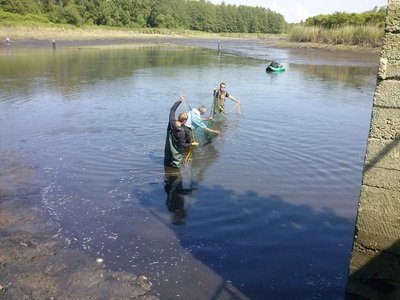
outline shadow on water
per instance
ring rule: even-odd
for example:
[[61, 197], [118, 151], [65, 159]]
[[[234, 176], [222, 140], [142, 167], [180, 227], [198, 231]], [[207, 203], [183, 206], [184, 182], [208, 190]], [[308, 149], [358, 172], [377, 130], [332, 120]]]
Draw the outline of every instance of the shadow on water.
[[[192, 253], [192, 255], [252, 299], [262, 299], [266, 296], [278, 299], [308, 299], [312, 296], [327, 299], [337, 299], [342, 294], [349, 253], [349, 248], [339, 244], [337, 236], [350, 230], [352, 223], [345, 219], [335, 216], [333, 212], [328, 210], [318, 213], [313, 212], [311, 208], [303, 206], [295, 206], [285, 203], [279, 196], [261, 197], [255, 192], [249, 191], [240, 196], [219, 186], [208, 188], [199, 187], [198, 195], [193, 195], [193, 187], [185, 188], [179, 178], [167, 176], [165, 182], [166, 200], [162, 200], [171, 214], [170, 225], [188, 225], [184, 228], [171, 227], [179, 235], [183, 235], [180, 240], [182, 246]], [[209, 217], [196, 218], [197, 205], [195, 201], [213, 202], [208, 209]], [[245, 225], [253, 219], [260, 219], [254, 224]], [[150, 197], [157, 197], [160, 191], [154, 191], [156, 195], [146, 195]]]
[[[246, 191], [242, 195], [218, 185], [209, 186], [201, 184], [207, 175], [205, 171], [213, 162], [194, 158], [192, 158], [197, 170], [195, 174], [166, 169], [163, 187], [155, 185], [144, 193], [134, 193], [140, 202], [179, 237], [180, 244], [199, 261], [221, 277], [225, 283], [231, 284], [247, 297], [253, 299], [343, 299], [354, 222], [339, 216], [329, 209], [315, 211], [309, 206], [288, 204], [280, 195], [260, 196], [256, 191]], [[219, 292], [215, 291], [214, 297], [200, 299], [219, 299]]]
[[196, 193], [200, 182], [204, 180], [206, 169], [217, 159], [219, 154], [216, 148], [210, 143], [209, 143], [195, 150], [192, 153], [191, 159], [184, 172], [190, 182], [189, 187], [184, 188], [183, 183], [183, 179], [181, 170], [164, 166], [164, 190], [167, 196], [165, 203], [168, 209], [171, 213], [172, 224], [177, 225], [185, 225], [185, 221], [187, 214], [185, 206], [190, 205], [194, 197], [196, 197]]

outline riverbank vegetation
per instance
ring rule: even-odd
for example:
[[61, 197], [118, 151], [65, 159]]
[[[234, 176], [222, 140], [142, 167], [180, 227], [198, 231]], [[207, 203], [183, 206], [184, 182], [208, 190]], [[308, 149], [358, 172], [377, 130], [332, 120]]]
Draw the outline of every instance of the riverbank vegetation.
[[12, 40], [43, 39], [59, 39], [67, 40], [129, 38], [141, 36], [148, 34], [164, 36], [172, 35], [176, 36], [260, 38], [288, 44], [301, 46], [324, 47], [331, 45], [340, 47], [359, 46], [376, 48], [380, 46], [383, 38], [386, 7], [376, 8], [363, 13], [350, 13], [338, 12], [328, 15], [320, 15], [309, 18], [300, 24], [288, 24], [282, 15], [266, 8], [241, 5], [226, 5], [224, 2], [218, 6], [206, 0], [0, 0], [0, 30], [4, 36], [10, 36]]
[[3, 25], [19, 23], [68, 24], [77, 26], [90, 25], [98, 25], [125, 28], [160, 28], [202, 31], [216, 33], [283, 33], [287, 28], [287, 23], [282, 15], [269, 9], [259, 7], [228, 5], [224, 3], [215, 5], [208, 1], [202, 0], [197, 1], [191, 0], [81, 0], [0, 0], [0, 20]]
[[372, 47], [379, 47], [382, 42], [384, 31], [385, 17], [386, 7], [379, 8], [375, 7], [373, 10], [358, 14], [352, 13], [337, 12], [329, 15], [320, 15], [313, 17], [307, 19], [303, 24], [294, 26], [291, 28], [289, 36], [290, 41], [295, 42], [323, 43], [337, 45], [354, 45]]
[[258, 39], [279, 41], [286, 38], [286, 35], [272, 34], [248, 33], [210, 33], [197, 31], [178, 29], [152, 28], [118, 28], [106, 26], [85, 25], [78, 27], [72, 25], [58, 24], [51, 25], [34, 23], [29, 25], [25, 24], [11, 25], [0, 25], [0, 32], [3, 32], [3, 37], [9, 37], [12, 45], [16, 41], [47, 41], [49, 44], [51, 40], [64, 41], [79, 41], [104, 40], [124, 40], [129, 41], [142, 39], [145, 44], [145, 40], [150, 38], [165, 39], [166, 41], [171, 38], [196, 38], [215, 39], [219, 40], [235, 38]]

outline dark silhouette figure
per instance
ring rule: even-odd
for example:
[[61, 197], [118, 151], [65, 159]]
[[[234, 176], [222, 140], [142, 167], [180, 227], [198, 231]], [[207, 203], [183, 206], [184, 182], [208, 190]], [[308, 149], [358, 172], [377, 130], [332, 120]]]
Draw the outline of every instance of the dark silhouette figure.
[[185, 208], [185, 196], [191, 194], [194, 189], [190, 188], [187, 189], [183, 188], [182, 176], [179, 169], [171, 167], [164, 166], [165, 175], [164, 182], [164, 189], [167, 195], [166, 204], [169, 210], [172, 214], [172, 223], [175, 225], [185, 225], [185, 220], [187, 215]]

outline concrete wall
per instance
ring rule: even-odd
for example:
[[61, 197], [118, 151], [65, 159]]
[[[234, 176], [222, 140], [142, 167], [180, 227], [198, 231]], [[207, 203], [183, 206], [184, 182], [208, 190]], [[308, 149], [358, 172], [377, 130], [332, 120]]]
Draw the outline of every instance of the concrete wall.
[[362, 296], [368, 299], [400, 299], [400, 0], [389, 0], [387, 10], [385, 34], [381, 55], [376, 89], [374, 97], [371, 124], [364, 166], [363, 179], [359, 199], [359, 204], [350, 268], [350, 273], [346, 291], [347, 298], [353, 298], [358, 299]]

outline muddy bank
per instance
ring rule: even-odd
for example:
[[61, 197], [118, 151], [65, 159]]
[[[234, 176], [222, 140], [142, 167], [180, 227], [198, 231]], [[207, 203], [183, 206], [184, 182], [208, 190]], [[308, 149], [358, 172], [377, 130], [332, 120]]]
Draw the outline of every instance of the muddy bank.
[[116, 272], [108, 271], [100, 259], [95, 260], [77, 251], [69, 249], [65, 241], [56, 235], [57, 229], [53, 224], [46, 222], [45, 213], [38, 204], [41, 200], [41, 192], [38, 184], [34, 182], [35, 168], [20, 161], [10, 159], [15, 155], [8, 153], [0, 153], [0, 295], [0, 299], [144, 299], [159, 299], [152, 290], [150, 280], [144, 276], [123, 272]]
[[[75, 40], [71, 40], [55, 39], [55, 47], [78, 47], [97, 46], [124, 45], [128, 44], [137, 45], [159, 45], [180, 43], [183, 39], [178, 38], [164, 37], [136, 37], [134, 38], [123, 38], [125, 39], [117, 38], [112, 39], [102, 38], [97, 39]], [[52, 40], [43, 40], [27, 39], [25, 40], [16, 40], [11, 43], [11, 47], [24, 48], [36, 48], [53, 47]]]
[[[223, 46], [227, 43], [237, 42], [238, 43], [257, 43], [267, 48], [296, 49], [327, 51], [354, 52], [363, 53], [371, 53], [376, 54], [380, 52], [380, 47], [376, 48], [356, 46], [352, 45], [336, 45], [313, 43], [307, 43], [291, 42], [288, 38], [284, 37], [256, 38], [239, 38], [211, 36], [195, 36], [197, 37], [174, 35], [160, 35], [140, 34], [133, 37], [115, 38], [104, 38], [70, 39], [64, 39], [62, 36], [54, 37], [56, 47], [80, 47], [103, 46], [112, 46], [117, 47], [125, 45], [140, 46], [190, 45], [198, 46], [217, 50], [219, 41]], [[11, 42], [11, 47], [22, 48], [34, 48], [53, 47], [52, 40], [48, 39], [18, 39]]]

